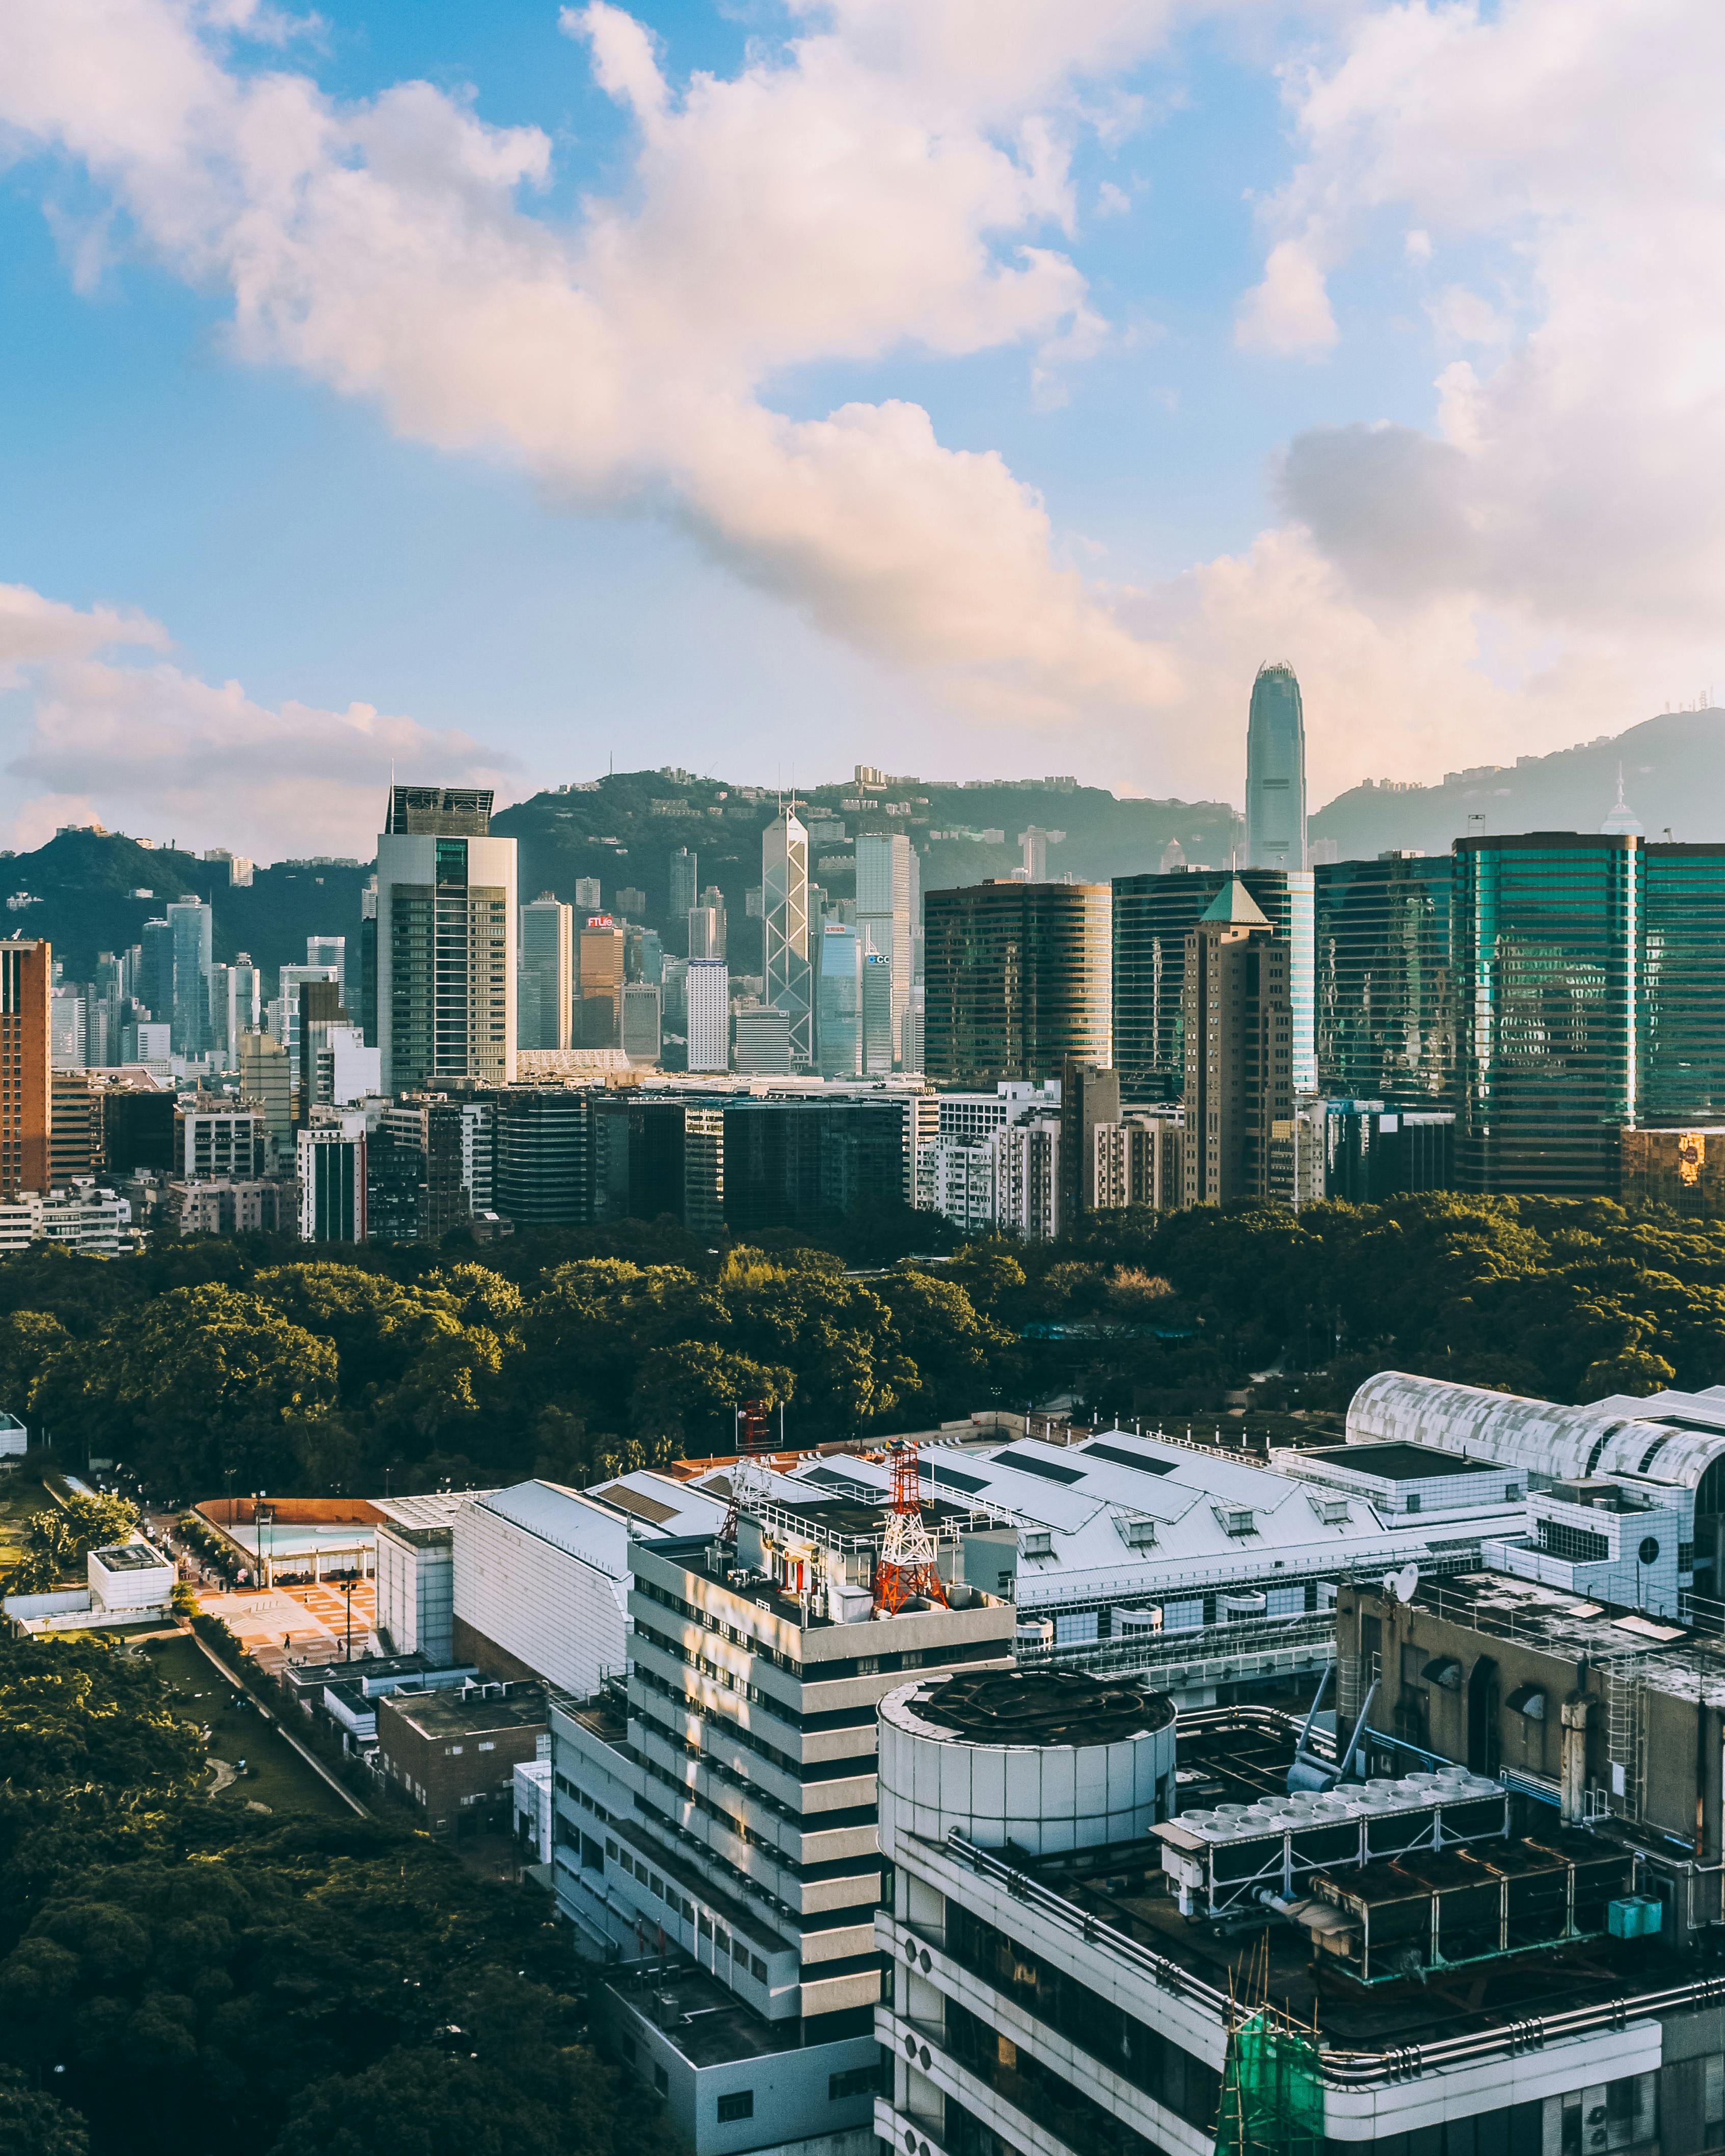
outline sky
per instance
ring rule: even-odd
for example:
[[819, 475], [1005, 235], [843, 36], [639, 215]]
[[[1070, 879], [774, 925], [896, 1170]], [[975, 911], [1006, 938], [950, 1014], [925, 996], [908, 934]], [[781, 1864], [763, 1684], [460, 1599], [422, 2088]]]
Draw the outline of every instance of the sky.
[[1725, 171], [1714, 90], [1725, 63], [1725, 13], [1713, 0], [331, 0], [313, 14], [258, 0], [5, 0], [0, 46], [0, 844], [34, 845], [70, 821], [254, 854], [369, 853], [388, 776], [495, 785], [501, 800], [616, 767], [672, 765], [755, 783], [828, 781], [861, 762], [929, 779], [1065, 773], [1127, 793], [1240, 800], [1251, 677], [1266, 660], [1291, 662], [1303, 685], [1313, 803], [1368, 778], [1414, 780], [1569, 746], [1725, 685]]

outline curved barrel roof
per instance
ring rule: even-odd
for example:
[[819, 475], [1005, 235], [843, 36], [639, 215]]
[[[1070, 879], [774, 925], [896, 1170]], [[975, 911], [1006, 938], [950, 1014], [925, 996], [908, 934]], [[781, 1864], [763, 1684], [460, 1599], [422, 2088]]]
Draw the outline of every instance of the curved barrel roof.
[[1572, 1406], [1392, 1371], [1378, 1373], [1362, 1384], [1348, 1407], [1348, 1441], [1405, 1441], [1497, 1459], [1555, 1479], [1625, 1472], [1694, 1489], [1709, 1467], [1725, 1458], [1725, 1399], [1669, 1392], [1634, 1402], [1635, 1414], [1624, 1399]]

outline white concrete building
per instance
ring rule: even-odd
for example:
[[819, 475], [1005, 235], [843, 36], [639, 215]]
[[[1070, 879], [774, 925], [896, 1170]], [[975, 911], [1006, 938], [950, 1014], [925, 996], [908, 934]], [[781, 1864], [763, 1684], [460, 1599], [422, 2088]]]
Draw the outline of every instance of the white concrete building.
[[0, 1255], [28, 1248], [33, 1241], [54, 1242], [80, 1254], [115, 1256], [126, 1246], [126, 1233], [132, 1224], [130, 1201], [90, 1180], [80, 1180], [67, 1188], [43, 1194], [26, 1191], [0, 1204]]
[[391, 1655], [424, 1655], [438, 1662], [448, 1661], [453, 1654], [454, 1614], [453, 1522], [465, 1507], [494, 1491], [433, 1493], [372, 1501], [379, 1516], [375, 1537], [376, 1626]]
[[656, 1537], [665, 1532], [713, 1533], [723, 1520], [721, 1500], [648, 1472], [622, 1477], [592, 1495], [537, 1479], [477, 1497], [454, 1515], [453, 1528], [453, 1643], [456, 1653], [506, 1676], [514, 1666], [583, 1700], [625, 1667], [629, 1655], [627, 1603], [631, 1536]]
[[86, 1561], [87, 1581], [93, 1604], [113, 1616], [131, 1615], [167, 1608], [178, 1577], [173, 1561], [140, 1536], [124, 1543], [88, 1552]]

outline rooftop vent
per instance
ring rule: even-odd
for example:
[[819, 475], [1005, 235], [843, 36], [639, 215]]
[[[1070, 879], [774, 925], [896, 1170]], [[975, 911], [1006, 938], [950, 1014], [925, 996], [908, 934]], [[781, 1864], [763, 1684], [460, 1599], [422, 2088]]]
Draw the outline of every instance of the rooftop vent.
[[1157, 1537], [1157, 1522], [1149, 1517], [1115, 1514], [1115, 1525], [1122, 1541], [1129, 1548], [1142, 1549], [1154, 1547]]
[[1021, 1531], [1020, 1553], [1024, 1558], [1045, 1558], [1052, 1556], [1052, 1531], [1047, 1528], [1028, 1527]]
[[1256, 1532], [1254, 1510], [1248, 1507], [1219, 1506], [1215, 1509], [1216, 1516], [1224, 1532], [1230, 1536], [1238, 1537], [1250, 1536]]

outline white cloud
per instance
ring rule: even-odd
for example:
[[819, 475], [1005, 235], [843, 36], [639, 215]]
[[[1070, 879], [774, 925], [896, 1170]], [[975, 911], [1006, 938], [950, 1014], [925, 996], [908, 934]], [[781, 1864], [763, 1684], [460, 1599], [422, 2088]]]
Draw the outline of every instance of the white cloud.
[[1268, 254], [1262, 282], [1245, 296], [1236, 323], [1235, 339], [1241, 348], [1280, 354], [1322, 353], [1335, 345], [1338, 334], [1326, 290], [1323, 274], [1307, 242], [1291, 238], [1279, 241]]
[[1098, 187], [1096, 214], [1100, 218], [1127, 214], [1132, 208], [1130, 196], [1114, 182], [1104, 180]]
[[669, 81], [644, 26], [603, 0], [562, 17], [639, 131], [634, 172], [623, 194], [586, 201], [572, 226], [523, 211], [517, 198], [550, 177], [551, 145], [536, 129], [486, 126], [460, 101], [424, 84], [399, 85], [367, 105], [338, 105], [302, 74], [238, 73], [187, 0], [15, 0], [0, 16], [0, 121], [85, 162], [123, 203], [146, 243], [191, 275], [228, 282], [238, 348], [377, 401], [398, 431], [445, 447], [504, 454], [573, 502], [665, 501], [738, 574], [784, 597], [823, 628], [894, 664], [935, 670], [972, 702], [1142, 706], [1166, 690], [1169, 668], [1053, 557], [1045, 506], [993, 456], [948, 451], [914, 405], [850, 406], [809, 421], [773, 409], [769, 384], [787, 368], [839, 358], [875, 360], [906, 346], [949, 357], [1019, 342], [1036, 350], [1036, 393], [1046, 399], [1105, 334], [1077, 269], [1053, 239], [1074, 224], [1069, 158], [1079, 83], [1148, 51], [1163, 34], [1163, 1], [932, 1], [915, 9], [862, 0], [808, 9], [788, 44], [753, 55], [734, 77]]
[[505, 783], [513, 760], [490, 754], [461, 732], [434, 730], [357, 702], [339, 713], [289, 701], [275, 711], [249, 699], [238, 682], [209, 685], [167, 662], [121, 663], [107, 654], [121, 647], [167, 648], [166, 631], [142, 617], [101, 608], [84, 613], [22, 587], [0, 587], [0, 685], [14, 692], [8, 704], [21, 715], [7, 742], [5, 772], [13, 783], [12, 845], [40, 844], [63, 822], [90, 820], [200, 846], [223, 844], [273, 859], [287, 835], [294, 849], [369, 855], [392, 769], [456, 783]]

